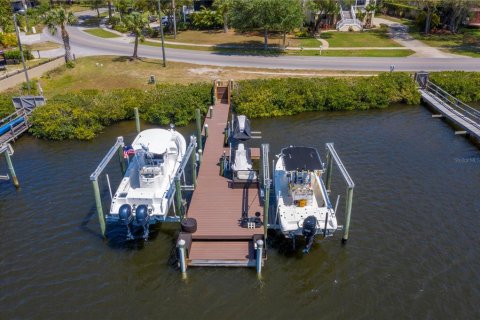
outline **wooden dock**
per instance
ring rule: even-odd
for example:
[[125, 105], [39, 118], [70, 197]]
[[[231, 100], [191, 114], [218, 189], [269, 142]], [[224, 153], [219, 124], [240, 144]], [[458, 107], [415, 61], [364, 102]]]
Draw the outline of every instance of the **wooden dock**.
[[[437, 113], [434, 117], [440, 117], [445, 118], [456, 127], [461, 128], [462, 131], [455, 132], [461, 134], [466, 134], [480, 141], [480, 111], [467, 105], [438, 86], [428, 80], [428, 74], [424, 73], [416, 76], [420, 86], [419, 91], [424, 102]], [[426, 78], [421, 79], [422, 76]]]
[[[205, 120], [209, 132], [204, 145], [203, 155], [197, 178], [197, 184], [188, 209], [187, 216], [197, 220], [197, 231], [191, 234], [181, 233], [179, 237], [186, 241], [186, 265], [191, 266], [235, 266], [254, 267], [256, 262], [255, 242], [263, 238], [264, 231], [263, 226], [252, 229], [240, 226], [241, 217], [259, 217], [263, 220], [263, 205], [260, 195], [259, 187], [257, 183], [247, 186], [233, 187], [232, 181], [220, 175], [220, 161], [224, 152], [228, 153], [228, 147], [224, 147], [224, 133], [229, 117], [229, 98], [219, 96], [213, 110], [213, 116], [208, 116]], [[228, 86], [218, 88], [221, 95], [229, 95]], [[256, 157], [259, 151], [255, 150]]]

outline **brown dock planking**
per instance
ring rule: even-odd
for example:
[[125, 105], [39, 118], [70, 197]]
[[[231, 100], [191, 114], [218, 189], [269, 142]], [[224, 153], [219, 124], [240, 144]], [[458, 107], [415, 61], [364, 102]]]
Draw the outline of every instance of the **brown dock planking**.
[[[197, 178], [197, 185], [191, 200], [187, 215], [197, 220], [197, 231], [192, 234], [192, 244], [188, 259], [188, 265], [210, 265], [251, 266], [254, 258], [252, 239], [254, 235], [263, 235], [263, 227], [251, 229], [239, 226], [243, 210], [247, 211], [249, 217], [259, 216], [263, 220], [263, 206], [259, 193], [258, 184], [252, 185], [248, 188], [238, 187], [232, 188], [231, 180], [220, 175], [220, 168], [219, 163], [224, 151], [228, 154], [229, 148], [224, 146], [224, 133], [229, 115], [229, 105], [225, 103], [217, 103], [214, 107], [212, 118], [207, 117], [204, 124], [208, 124], [209, 134], [204, 145], [203, 155]], [[259, 153], [256, 149], [254, 152]]]
[[[219, 161], [223, 154], [228, 149], [223, 146], [225, 128], [230, 108], [225, 104], [218, 104], [214, 106], [213, 118], [206, 118], [205, 122], [209, 128], [209, 135], [205, 143], [202, 161], [197, 178], [197, 186], [192, 198], [188, 212], [188, 216], [197, 220], [197, 231], [192, 235], [192, 239], [251, 239], [253, 235], [264, 233], [261, 228], [254, 229], [242, 228], [239, 224], [242, 214], [243, 203], [247, 204], [248, 215], [252, 217], [256, 214], [264, 215], [258, 188], [231, 188], [231, 181], [220, 175]], [[248, 191], [248, 195], [245, 199], [244, 196]]]

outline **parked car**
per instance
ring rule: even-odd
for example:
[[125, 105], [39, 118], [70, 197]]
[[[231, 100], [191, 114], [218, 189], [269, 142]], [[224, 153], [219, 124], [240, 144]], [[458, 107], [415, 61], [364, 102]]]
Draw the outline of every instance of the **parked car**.
[[158, 19], [158, 17], [154, 15], [151, 15], [148, 17], [150, 23], [151, 22], [156, 22]]

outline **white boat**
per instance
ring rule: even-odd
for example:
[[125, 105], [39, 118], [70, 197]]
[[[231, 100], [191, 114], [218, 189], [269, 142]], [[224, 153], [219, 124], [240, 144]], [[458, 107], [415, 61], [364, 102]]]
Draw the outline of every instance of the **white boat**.
[[324, 171], [324, 166], [316, 149], [309, 147], [302, 147], [290, 146], [282, 150], [276, 163], [274, 173], [274, 186], [276, 195], [277, 207], [276, 215], [280, 230], [286, 237], [294, 239], [298, 236], [305, 236], [307, 245], [304, 251], [308, 252], [313, 243], [315, 235], [321, 234], [324, 236], [332, 235], [337, 229], [337, 221], [334, 210], [329, 199], [326, 188], [322, 179], [322, 175]]
[[186, 143], [184, 137], [173, 128], [169, 130], [161, 129], [148, 129], [139, 133], [128, 150], [123, 152], [130, 155], [128, 168], [119, 186], [112, 199], [110, 212], [106, 219], [110, 221], [119, 221], [126, 225], [128, 230], [128, 238], [133, 238], [132, 225], [142, 226], [144, 230], [144, 238], [148, 238], [148, 225], [155, 222], [164, 221], [171, 204], [175, 175], [181, 163], [186, 151]]

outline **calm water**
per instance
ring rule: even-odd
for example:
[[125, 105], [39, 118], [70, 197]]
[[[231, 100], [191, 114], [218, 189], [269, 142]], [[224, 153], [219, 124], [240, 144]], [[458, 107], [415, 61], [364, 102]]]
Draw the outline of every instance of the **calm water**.
[[[466, 139], [455, 135], [450, 127], [422, 107], [400, 107], [382, 111], [305, 114], [293, 117], [253, 121], [253, 128], [263, 131], [264, 140], [271, 143], [272, 155], [288, 144], [314, 145], [323, 153], [325, 142], [333, 142], [356, 183], [350, 240], [345, 248], [340, 245], [341, 232], [332, 239], [315, 245], [310, 255], [293, 254], [277, 243], [272, 244], [262, 279], [258, 279], [254, 269], [191, 268], [185, 281], [168, 262], [176, 231], [175, 226], [160, 226], [149, 243], [129, 245], [116, 241], [105, 242], [100, 238], [92, 190], [88, 177], [118, 135], [125, 135], [130, 142], [133, 135], [134, 123], [122, 123], [111, 127], [93, 142], [45, 142], [25, 135], [15, 145], [14, 164], [22, 186], [19, 192], [8, 182], [0, 182], [0, 319], [7, 319], [95, 319], [100, 318], [137, 319], [295, 319], [299, 318], [334, 319], [478, 319], [480, 295], [480, 201], [477, 193], [480, 188], [480, 151]], [[333, 195], [340, 193], [344, 198], [344, 189], [337, 171]], [[118, 167], [113, 166], [108, 170], [115, 181], [119, 179]], [[193, 128], [185, 128], [181, 131], [189, 134]], [[2, 162], [2, 174], [7, 170]]]

